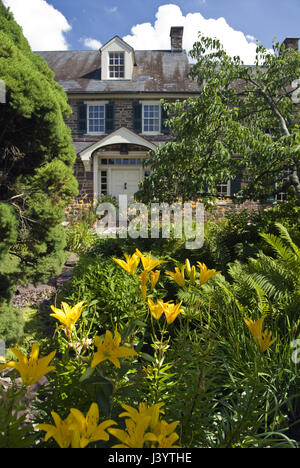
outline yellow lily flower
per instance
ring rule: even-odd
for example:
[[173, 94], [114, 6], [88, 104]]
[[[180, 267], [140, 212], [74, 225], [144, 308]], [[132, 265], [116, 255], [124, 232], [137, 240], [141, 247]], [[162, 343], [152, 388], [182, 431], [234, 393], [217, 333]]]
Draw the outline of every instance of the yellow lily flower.
[[166, 318], [167, 323], [170, 324], [174, 322], [174, 321], [180, 313], [184, 315], [184, 311], [181, 309], [180, 308], [182, 304], [182, 300], [181, 302], [177, 304], [172, 303], [172, 302], [163, 304], [164, 313]]
[[184, 287], [185, 285], [185, 279], [184, 275], [185, 265], [183, 265], [180, 270], [178, 267], [175, 267], [175, 272], [167, 271], [166, 272], [167, 275], [171, 276], [174, 280], [179, 286]]
[[78, 303], [73, 307], [71, 307], [65, 302], [61, 302], [61, 310], [51, 305], [51, 308], [54, 313], [49, 315], [55, 318], [62, 323], [65, 327], [67, 336], [70, 338], [71, 336], [72, 330], [75, 324], [81, 316], [83, 310], [86, 306], [83, 301]]
[[148, 299], [148, 305], [152, 316], [157, 320], [159, 320], [164, 311], [163, 302], [160, 300], [158, 300], [156, 304], [149, 298]]
[[259, 347], [262, 352], [266, 351], [276, 340], [278, 338], [273, 338], [275, 339], [271, 340], [272, 335], [272, 331], [266, 329], [262, 335], [262, 328], [264, 320], [266, 316], [267, 315], [264, 315], [258, 320], [254, 322], [253, 320], [248, 318], [244, 318], [244, 320], [250, 331], [254, 341]]
[[185, 264], [187, 275], [190, 276], [191, 272], [191, 267], [189, 259], [186, 259]]
[[149, 272], [158, 266], [163, 263], [167, 263], [167, 261], [159, 260], [152, 258], [150, 253], [146, 256], [143, 254], [137, 249], [136, 250], [136, 255], [138, 255], [141, 260], [144, 270], [148, 271]]
[[7, 365], [5, 361], [5, 357], [1, 355], [0, 356], [0, 372], [6, 368], [7, 368]]
[[56, 351], [51, 352], [48, 356], [39, 359], [39, 346], [37, 342], [35, 342], [32, 347], [32, 350], [29, 359], [17, 348], [13, 348], [12, 350], [18, 360], [18, 362], [11, 361], [6, 364], [6, 367], [10, 367], [14, 368], [18, 371], [25, 386], [29, 386], [34, 384], [42, 377], [56, 368], [53, 366], [49, 366], [50, 361], [52, 360], [56, 353]]
[[71, 423], [69, 425], [69, 430], [72, 431], [72, 448], [85, 448], [89, 443], [94, 442], [101, 440], [105, 441], [109, 440], [109, 434], [105, 431], [111, 426], [117, 423], [112, 420], [107, 420], [99, 424], [99, 409], [97, 403], [92, 403], [86, 417], [82, 412], [77, 409], [73, 408], [70, 410], [70, 414], [72, 417]]
[[110, 360], [116, 367], [120, 368], [120, 363], [119, 358], [127, 357], [131, 357], [137, 355], [136, 351], [130, 348], [124, 346], [120, 346], [121, 340], [121, 336], [116, 330], [113, 339], [112, 333], [107, 329], [104, 340], [97, 336], [95, 338], [94, 343], [97, 348], [97, 352], [94, 354], [91, 365], [92, 368], [102, 362], [106, 360]]
[[192, 268], [188, 259], [186, 259], [185, 264], [187, 276], [189, 277], [191, 284], [194, 284], [196, 276], [196, 270], [195, 266], [192, 266]]
[[144, 417], [136, 423], [131, 419], [126, 419], [125, 422], [126, 427], [126, 431], [121, 429], [111, 428], [108, 429], [109, 433], [121, 441], [123, 443], [115, 445], [111, 448], [143, 448], [146, 441], [156, 441], [157, 439], [155, 435], [150, 432], [146, 432], [149, 425], [151, 418], [149, 417]]
[[133, 420], [136, 424], [145, 418], [150, 418], [149, 423], [149, 430], [153, 432], [158, 423], [159, 419], [160, 413], [164, 414], [164, 412], [161, 408], [165, 403], [160, 403], [154, 404], [149, 407], [144, 403], [139, 403], [138, 409], [125, 404], [120, 405], [127, 411], [120, 414], [119, 413], [119, 417], [128, 417]]
[[152, 289], [153, 291], [159, 279], [160, 275], [160, 270], [154, 270], [156, 271], [151, 271], [150, 274], [150, 278]]
[[70, 414], [65, 420], [62, 420], [58, 414], [53, 411], [52, 410], [51, 414], [54, 421], [55, 425], [45, 424], [41, 424], [37, 425], [37, 429], [41, 430], [46, 432], [45, 441], [48, 441], [52, 436], [60, 448], [69, 448], [72, 440], [72, 433], [69, 428], [69, 424], [71, 420]]
[[0, 363], [0, 372], [1, 372], [5, 369], [7, 368], [7, 364], [5, 363]]
[[145, 301], [147, 296], [147, 283], [149, 278], [148, 273], [145, 269], [139, 276], [139, 279], [141, 283], [142, 293], [143, 300]]
[[125, 423], [126, 425], [126, 431], [113, 428], [107, 430], [123, 443], [114, 446], [113, 448], [143, 448], [147, 441], [152, 442], [151, 448], [175, 448], [174, 443], [179, 437], [174, 431], [178, 424], [178, 422], [176, 422], [169, 424], [165, 421], [160, 420], [160, 414], [164, 414], [164, 411], [161, 409], [164, 403], [158, 403], [149, 407], [144, 403], [140, 403], [137, 409], [128, 405], [122, 404], [122, 408], [126, 410], [118, 416], [121, 417], [126, 417]]
[[136, 248], [135, 254], [139, 256], [140, 260], [144, 255], [140, 250]]
[[158, 423], [154, 431], [154, 433], [157, 438], [157, 443], [152, 445], [152, 448], [180, 448], [180, 446], [173, 445], [179, 438], [178, 434], [174, 432], [176, 428], [179, 423], [179, 420], [169, 424], [166, 421], [162, 420], [158, 422]]
[[206, 265], [205, 264], [198, 261], [197, 264], [200, 270], [200, 279], [199, 277], [200, 284], [204, 284], [205, 283], [210, 279], [217, 274], [221, 273], [221, 271], [217, 271], [214, 269], [208, 269]]
[[115, 258], [113, 258], [114, 261], [120, 265], [123, 269], [129, 273], [129, 274], [134, 275], [138, 266], [140, 261], [140, 256], [135, 253], [131, 256], [125, 253], [124, 255], [126, 262], [123, 260]]

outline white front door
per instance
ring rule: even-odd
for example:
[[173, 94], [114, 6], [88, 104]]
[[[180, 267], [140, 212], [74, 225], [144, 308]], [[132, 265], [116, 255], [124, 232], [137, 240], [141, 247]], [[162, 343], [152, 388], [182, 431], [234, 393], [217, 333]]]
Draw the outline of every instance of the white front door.
[[111, 169], [110, 187], [110, 191], [111, 195], [117, 198], [120, 195], [126, 195], [129, 197], [133, 196], [138, 190], [138, 186], [141, 179], [141, 173], [140, 169], [132, 169], [128, 170], [124, 169]]

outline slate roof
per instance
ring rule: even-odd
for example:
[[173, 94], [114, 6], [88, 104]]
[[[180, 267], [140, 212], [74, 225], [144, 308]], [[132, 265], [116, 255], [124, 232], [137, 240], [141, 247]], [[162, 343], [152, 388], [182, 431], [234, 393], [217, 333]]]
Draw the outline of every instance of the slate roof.
[[199, 88], [196, 82], [191, 80], [187, 76], [190, 66], [187, 55], [185, 51], [180, 52], [162, 51], [137, 50], [134, 52], [135, 58], [132, 80], [101, 80], [101, 56], [99, 51], [81, 50], [83, 51], [60, 51], [38, 52], [39, 55], [43, 57], [54, 72], [56, 81], [69, 93], [137, 93], [141, 92], [146, 93], [156, 92], [165, 93], [189, 93], [187, 94], [199, 93]]
[[73, 144], [75, 148], [76, 154], [78, 154], [82, 151], [88, 148], [88, 147], [93, 145], [94, 143], [93, 141], [85, 142], [77, 141], [73, 141]]

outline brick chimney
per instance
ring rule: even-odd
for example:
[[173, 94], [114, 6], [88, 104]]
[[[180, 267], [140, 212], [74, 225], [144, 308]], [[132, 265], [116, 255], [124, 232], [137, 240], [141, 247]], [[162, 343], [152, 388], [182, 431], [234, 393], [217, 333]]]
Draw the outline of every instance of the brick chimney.
[[299, 46], [298, 41], [299, 43], [299, 38], [297, 37], [287, 37], [283, 42], [283, 46], [284, 44], [285, 48], [291, 48], [295, 50], [299, 50]]
[[172, 27], [171, 28], [170, 34], [171, 40], [171, 51], [174, 52], [182, 52], [182, 48], [183, 30], [184, 28], [180, 26], [174, 26]]

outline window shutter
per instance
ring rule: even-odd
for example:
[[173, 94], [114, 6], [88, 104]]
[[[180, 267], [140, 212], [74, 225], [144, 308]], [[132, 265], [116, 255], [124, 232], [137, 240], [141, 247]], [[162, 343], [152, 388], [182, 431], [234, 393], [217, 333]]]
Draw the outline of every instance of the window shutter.
[[162, 132], [165, 136], [166, 135], [170, 134], [170, 128], [165, 126], [165, 123], [168, 118], [168, 116], [167, 112], [164, 108], [162, 104], [161, 106], [161, 134]]
[[105, 133], [109, 134], [113, 132], [114, 130], [114, 102], [111, 102], [105, 105]]
[[275, 201], [275, 195], [271, 194], [273, 195], [269, 195], [269, 196], [266, 200], [267, 203], [273, 204]]
[[236, 178], [230, 181], [230, 194], [231, 196], [235, 196], [241, 189], [241, 177], [239, 174]]
[[135, 103], [133, 103], [133, 128], [134, 132], [138, 133], [142, 133], [142, 104], [137, 102]]
[[79, 103], [78, 106], [78, 134], [83, 134], [87, 133], [87, 105], [82, 103]]

